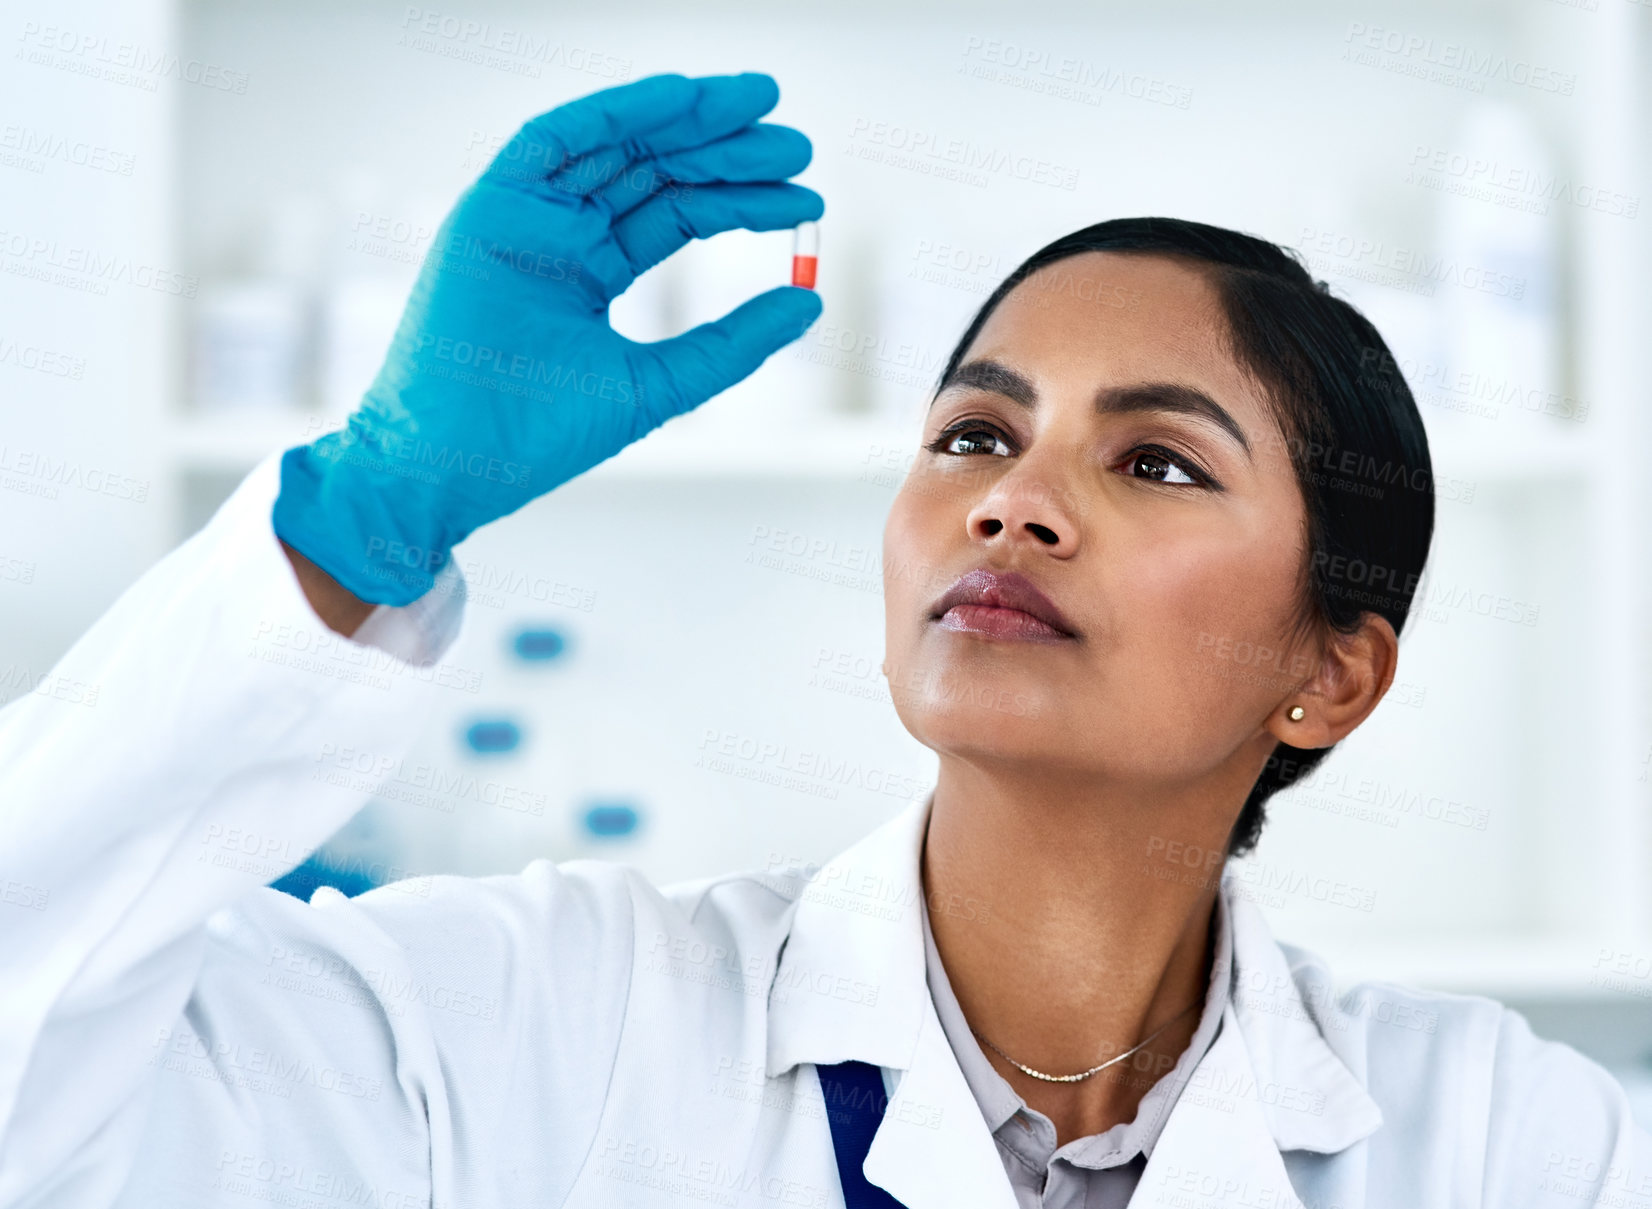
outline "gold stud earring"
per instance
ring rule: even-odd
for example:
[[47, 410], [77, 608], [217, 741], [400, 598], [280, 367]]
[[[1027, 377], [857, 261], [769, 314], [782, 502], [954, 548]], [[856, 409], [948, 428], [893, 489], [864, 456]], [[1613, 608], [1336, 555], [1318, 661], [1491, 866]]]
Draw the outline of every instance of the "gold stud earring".
[[1298, 705], [1292, 707], [1288, 714], [1289, 719], [1293, 721], [1301, 721], [1306, 714], [1302, 706]]

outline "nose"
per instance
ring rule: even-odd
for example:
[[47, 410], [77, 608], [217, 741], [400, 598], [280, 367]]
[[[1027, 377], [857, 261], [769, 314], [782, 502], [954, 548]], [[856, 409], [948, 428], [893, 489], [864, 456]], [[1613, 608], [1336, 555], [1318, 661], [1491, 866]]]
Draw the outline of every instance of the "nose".
[[1077, 553], [1080, 539], [1076, 500], [1071, 490], [1027, 459], [996, 479], [987, 494], [968, 512], [965, 525], [971, 540], [995, 545], [1027, 543], [1053, 556], [1070, 557]]

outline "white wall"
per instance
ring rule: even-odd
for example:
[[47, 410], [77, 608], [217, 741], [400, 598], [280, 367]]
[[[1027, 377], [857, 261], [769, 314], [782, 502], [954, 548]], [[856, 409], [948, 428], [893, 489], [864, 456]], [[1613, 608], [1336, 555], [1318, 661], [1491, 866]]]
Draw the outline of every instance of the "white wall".
[[[187, 313], [188, 280], [172, 237], [176, 182], [175, 123], [179, 85], [159, 72], [139, 71], [111, 81], [87, 73], [107, 71], [122, 45], [156, 52], [175, 44], [173, 14], [162, 1], [5, 5], [0, 16], [6, 66], [0, 73], [0, 357], [0, 700], [36, 686], [65, 648], [175, 537], [170, 508], [171, 477], [156, 434], [176, 395], [174, 334]], [[56, 49], [67, 37], [81, 52]]]

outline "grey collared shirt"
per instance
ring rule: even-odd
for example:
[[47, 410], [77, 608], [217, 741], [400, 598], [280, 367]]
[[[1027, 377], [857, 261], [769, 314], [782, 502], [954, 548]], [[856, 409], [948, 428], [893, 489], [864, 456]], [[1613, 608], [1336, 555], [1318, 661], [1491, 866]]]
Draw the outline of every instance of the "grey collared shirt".
[[929, 987], [942, 1027], [992, 1134], [1021, 1209], [1125, 1209], [1170, 1112], [1217, 1033], [1231, 992], [1232, 952], [1231, 924], [1225, 899], [1218, 894], [1215, 909], [1215, 944], [1207, 998], [1194, 1035], [1174, 1066], [1145, 1093], [1132, 1120], [1057, 1147], [1055, 1126], [1047, 1116], [1029, 1107], [985, 1057], [956, 1000], [937, 949], [926, 910], [921, 912]]

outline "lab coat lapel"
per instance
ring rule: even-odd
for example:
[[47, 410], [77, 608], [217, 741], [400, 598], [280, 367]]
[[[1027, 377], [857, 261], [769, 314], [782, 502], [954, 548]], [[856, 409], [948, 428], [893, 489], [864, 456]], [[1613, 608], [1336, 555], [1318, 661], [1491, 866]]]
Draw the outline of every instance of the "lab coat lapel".
[[[1255, 1097], [1278, 1147], [1335, 1154], [1371, 1134], [1383, 1124], [1382, 1110], [1326, 1038], [1358, 1036], [1357, 1020], [1337, 1002], [1326, 971], [1304, 953], [1296, 968], [1274, 936], [1259, 909], [1229, 880], [1223, 888], [1233, 925], [1234, 968], [1231, 1004], [1259, 1081]], [[1311, 1002], [1302, 995], [1306, 985]]]
[[1231, 1003], [1224, 1012], [1220, 1031], [1169, 1116], [1128, 1205], [1130, 1209], [1187, 1209], [1242, 1204], [1284, 1209], [1301, 1209], [1258, 1097], [1243, 1090], [1256, 1087], [1256, 1075]]
[[923, 909], [918, 851], [928, 808], [928, 800], [911, 806], [805, 877], [769, 879], [775, 888], [797, 897], [788, 937], [782, 946], [769, 998], [766, 1046], [768, 1076], [774, 1078], [800, 1062], [822, 1064], [853, 1060], [904, 1070], [911, 1066], [928, 997], [921, 917], [916, 913]]
[[[1371, 1134], [1383, 1123], [1380, 1108], [1324, 1037], [1323, 1022], [1346, 1026], [1341, 1009], [1328, 996], [1316, 993], [1313, 1011], [1304, 1000], [1288, 960], [1259, 911], [1228, 881], [1222, 887], [1233, 928], [1232, 993], [1216, 1038], [1172, 1110], [1129, 1205], [1130, 1209], [1213, 1207], [1237, 1204], [1299, 1209], [1302, 1204], [1290, 1182], [1281, 1151], [1297, 1149], [1336, 1154]], [[1360, 1209], [1364, 1179], [1344, 1180], [1334, 1202], [1345, 1209]]]
[[869, 1180], [889, 1192], [908, 1209], [957, 1209], [958, 1205], [987, 1209], [1016, 1209], [1016, 1198], [995, 1143], [931, 1004], [922, 1024], [911, 1068], [900, 1078], [862, 1169]]
[[990, 1209], [1015, 1209], [1015, 1198], [994, 1142], [938, 1019], [928, 988], [921, 916], [920, 845], [929, 805], [928, 798], [901, 813], [787, 891], [799, 895], [790, 931], [781, 953], [769, 1003], [766, 1073], [774, 1078], [798, 1063], [826, 1064], [856, 1059], [894, 1070], [897, 1083], [862, 1168], [867, 1177], [911, 1209], [954, 1209], [962, 1204]]

